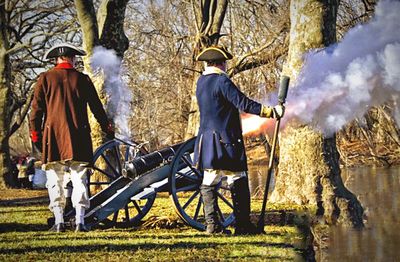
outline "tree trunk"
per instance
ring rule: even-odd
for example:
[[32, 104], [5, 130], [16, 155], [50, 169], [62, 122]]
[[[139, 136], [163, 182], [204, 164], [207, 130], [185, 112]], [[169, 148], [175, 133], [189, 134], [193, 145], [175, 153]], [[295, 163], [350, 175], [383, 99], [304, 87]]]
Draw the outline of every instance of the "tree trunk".
[[[75, 0], [75, 5], [77, 10], [78, 18], [82, 28], [84, 48], [88, 54], [84, 59], [85, 65], [85, 70], [90, 76], [95, 86], [100, 98], [105, 106], [108, 102], [106, 97], [104, 84], [105, 82], [104, 74], [101, 72], [93, 72], [93, 71], [90, 65], [90, 59], [96, 46], [100, 45], [108, 49], [114, 50], [118, 56], [122, 59], [124, 52], [128, 49], [129, 41], [125, 35], [123, 27], [126, 7], [128, 0], [103, 0], [98, 10], [97, 21], [95, 11], [92, 0]], [[92, 131], [92, 140], [95, 149], [103, 143], [101, 128], [92, 114], [90, 114], [89, 120]]]
[[[85, 72], [89, 75], [95, 86], [101, 101], [105, 104], [107, 102], [106, 97], [104, 91], [104, 81], [103, 77], [94, 74], [91, 66], [90, 59], [93, 54], [94, 47], [99, 45], [99, 33], [93, 1], [89, 0], [75, 0], [75, 5], [79, 22], [82, 30], [83, 40], [83, 46], [88, 55], [83, 57]], [[91, 128], [91, 132], [92, 140], [94, 148], [99, 147], [103, 142], [102, 136], [102, 132], [100, 126], [94, 116], [90, 112], [89, 117], [89, 121]]]
[[6, 29], [5, 5], [5, 1], [0, 1], [0, 167], [1, 171], [0, 180], [0, 188], [4, 188], [7, 186], [15, 186], [15, 182], [11, 176], [9, 142], [10, 117], [9, 110], [10, 107], [9, 102], [11, 101], [10, 90], [10, 78], [11, 78], [9, 54], [7, 53], [8, 49], [8, 39]]
[[124, 23], [126, 7], [128, 0], [104, 0], [98, 10], [97, 20], [99, 26], [100, 44], [106, 48], [115, 50], [117, 55], [122, 59], [124, 55], [124, 52], [128, 49], [129, 45], [129, 41], [127, 37], [124, 32]]
[[[317, 206], [317, 215], [330, 224], [341, 223], [359, 227], [363, 226], [363, 209], [359, 201], [344, 185], [340, 176], [339, 155], [336, 146], [335, 136], [331, 137], [325, 137], [320, 133], [307, 126], [288, 127], [281, 136], [279, 174], [276, 179], [276, 185], [271, 197], [271, 202], [297, 203], [295, 204]], [[291, 0], [291, 27], [288, 60], [283, 73], [291, 77], [293, 83], [303, 64], [302, 55], [310, 49], [325, 47], [337, 41], [335, 29], [338, 0]]]
[[[200, 115], [198, 106], [197, 102], [196, 93], [197, 78], [196, 76], [192, 83], [191, 90], [192, 90], [190, 109], [188, 119], [188, 124], [186, 129], [185, 140], [187, 140], [194, 136], [196, 136], [200, 125]], [[201, 66], [200, 65], [196, 67], [197, 69], [201, 70]]]
[[[221, 1], [213, 0], [202, 0], [199, 7], [193, 6], [197, 31], [197, 35], [195, 45], [193, 52], [193, 58], [195, 58], [200, 51], [206, 47], [218, 44], [220, 36], [220, 32], [227, 8], [228, 4], [226, 0]], [[199, 127], [200, 116], [195, 92], [196, 92], [197, 75], [193, 79], [192, 90], [191, 103], [186, 132], [185, 139], [188, 139], [196, 135]], [[198, 64], [196, 67], [196, 71], [201, 71], [202, 65]]]

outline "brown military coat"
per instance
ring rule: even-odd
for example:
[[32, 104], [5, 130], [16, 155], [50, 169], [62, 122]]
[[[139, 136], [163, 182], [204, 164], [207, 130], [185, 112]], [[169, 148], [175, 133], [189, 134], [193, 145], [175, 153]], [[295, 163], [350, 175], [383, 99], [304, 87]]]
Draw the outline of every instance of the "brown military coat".
[[42, 163], [65, 160], [74, 160], [92, 163], [93, 151], [87, 112], [88, 105], [104, 132], [107, 128], [108, 122], [107, 116], [92, 82], [88, 76], [72, 68], [64, 68], [57, 66], [56, 67], [42, 74], [36, 83], [30, 116], [30, 129], [42, 135], [43, 143]]

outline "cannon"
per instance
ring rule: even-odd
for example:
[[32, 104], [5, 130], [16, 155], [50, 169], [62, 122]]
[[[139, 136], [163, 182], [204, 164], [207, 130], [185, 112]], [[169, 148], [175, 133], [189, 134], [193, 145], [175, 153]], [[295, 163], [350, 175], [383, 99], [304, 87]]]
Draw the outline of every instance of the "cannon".
[[[90, 201], [90, 208], [86, 211], [85, 220], [86, 224], [92, 227], [98, 225], [114, 226], [120, 224], [131, 226], [136, 226], [150, 210], [158, 193], [164, 192], [170, 196], [178, 216], [188, 225], [199, 230], [205, 230], [205, 225], [202, 200], [200, 190], [203, 174], [193, 166], [193, 154], [195, 137], [187, 141], [150, 153], [145, 150], [142, 144], [126, 142], [121, 140], [111, 140], [99, 147], [94, 154], [94, 164], [88, 180], [88, 186], [91, 194]], [[223, 180], [218, 187], [219, 207], [219, 216], [225, 228], [234, 222], [233, 207], [229, 190]], [[66, 216], [73, 218], [73, 210]]]

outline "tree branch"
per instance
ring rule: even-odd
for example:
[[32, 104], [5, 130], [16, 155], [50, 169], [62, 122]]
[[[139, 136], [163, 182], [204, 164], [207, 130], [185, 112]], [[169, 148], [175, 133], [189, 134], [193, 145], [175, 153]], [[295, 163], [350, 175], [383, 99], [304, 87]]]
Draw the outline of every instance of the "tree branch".
[[280, 57], [287, 54], [288, 50], [288, 47], [289, 46], [285, 45], [281, 47], [276, 49], [271, 50], [268, 54], [266, 54], [261, 57], [256, 57], [251, 60], [253, 61], [250, 61], [244, 62], [238, 65], [236, 65], [228, 70], [228, 75], [231, 77], [242, 72], [262, 66], [276, 60]]

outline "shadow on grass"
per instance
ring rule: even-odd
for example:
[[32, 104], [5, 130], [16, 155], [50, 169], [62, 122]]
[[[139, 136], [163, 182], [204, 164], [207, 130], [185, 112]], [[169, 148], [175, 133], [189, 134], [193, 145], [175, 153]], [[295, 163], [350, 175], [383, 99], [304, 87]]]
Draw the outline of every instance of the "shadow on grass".
[[47, 204], [49, 203], [49, 199], [46, 195], [46, 197], [40, 196], [42, 197], [26, 198], [17, 199], [5, 200], [0, 200], [0, 206], [8, 206], [6, 207], [15, 206], [26, 206], [42, 204]]
[[[188, 234], [183, 232], [182, 234], [178, 233], [173, 235], [154, 233], [143, 233], [143, 231], [138, 231], [134, 230], [130, 231], [122, 231], [108, 230], [100, 231], [98, 230], [89, 232], [88, 234], [75, 234], [72, 228], [67, 228], [67, 232], [63, 233], [48, 232], [49, 226], [44, 224], [30, 224], [8, 223], [2, 223], [0, 226], [0, 233], [19, 232], [23, 233], [26, 232], [34, 232], [35, 236], [27, 235], [25, 240], [29, 240], [29, 238], [44, 241], [56, 240], [61, 241], [69, 239], [88, 241], [93, 239], [93, 233], [96, 234], [96, 238], [105, 239], [112, 241], [116, 239], [121, 240], [131, 241], [136, 238], [154, 240], [182, 240], [182, 241], [194, 239], [208, 239], [207, 243], [221, 244], [220, 238], [225, 239], [231, 243], [237, 244], [239, 242], [234, 241], [238, 237], [233, 235], [228, 236], [226, 235], [210, 235], [203, 232], [193, 233]], [[272, 232], [263, 236], [282, 236], [285, 234]], [[257, 241], [250, 241], [247, 243], [254, 243], [260, 245], [264, 244], [267, 242]], [[0, 238], [0, 242], [8, 241], [7, 237], [3, 239]], [[292, 248], [293, 246], [287, 243], [287, 247]], [[252, 236], [253, 237], [257, 237], [260, 235]], [[240, 241], [241, 244], [246, 242]]]
[[[66, 245], [54, 247], [34, 247], [12, 248], [8, 249], [0, 248], [0, 254], [24, 254], [32, 252], [39, 253], [75, 253], [98, 252], [120, 252], [127, 251], [131, 252], [139, 250], [158, 250], [163, 249], [171, 251], [175, 250], [178, 251], [184, 249], [184, 250], [197, 249], [199, 250], [204, 249], [214, 249], [217, 247], [231, 246], [233, 243], [209, 243], [184, 242], [180, 243], [171, 244], [155, 243], [131, 244], [91, 244], [75, 246], [70, 245]], [[243, 242], [235, 245], [251, 245], [261, 247], [283, 248], [285, 249], [290, 248], [294, 249], [293, 245], [282, 243], [276, 243], [254, 242]]]
[[46, 231], [50, 228], [47, 225], [43, 224], [31, 224], [11, 223], [1, 223], [0, 226], [0, 233], [15, 232], [22, 232], [41, 231]]
[[22, 209], [14, 210], [10, 210], [4, 211], [6, 210], [1, 210], [2, 215], [3, 214], [12, 213], [26, 213], [28, 214], [32, 212], [50, 212], [48, 208], [44, 208], [38, 207], [38, 209]]

